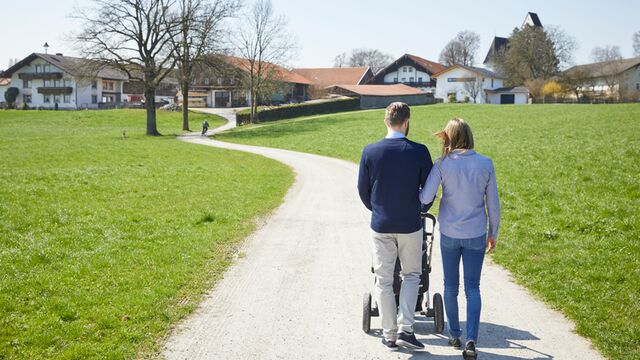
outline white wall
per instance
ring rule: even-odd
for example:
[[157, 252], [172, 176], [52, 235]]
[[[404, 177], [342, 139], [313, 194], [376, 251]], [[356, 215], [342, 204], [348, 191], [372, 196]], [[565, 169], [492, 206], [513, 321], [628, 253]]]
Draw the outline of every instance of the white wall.
[[443, 99], [444, 102], [448, 102], [448, 93], [456, 93], [457, 101], [463, 101], [466, 96], [472, 97], [465, 89], [465, 82], [450, 82], [448, 78], [475, 78], [479, 77], [483, 79], [483, 90], [478, 95], [476, 99], [476, 103], [486, 103], [485, 94], [484, 89], [495, 89], [503, 87], [503, 80], [496, 78], [486, 78], [472, 71], [462, 68], [456, 68], [439, 75], [437, 78], [435, 97], [438, 99]]
[[[431, 81], [430, 75], [425, 72], [419, 71], [414, 67], [412, 66], [401, 66], [395, 71], [385, 74], [384, 79], [384, 83], [395, 83], [394, 79], [397, 78], [397, 82], [400, 83], [419, 82], [418, 78], [422, 78], [422, 82], [427, 82]], [[410, 80], [413, 76], [413, 81]]]

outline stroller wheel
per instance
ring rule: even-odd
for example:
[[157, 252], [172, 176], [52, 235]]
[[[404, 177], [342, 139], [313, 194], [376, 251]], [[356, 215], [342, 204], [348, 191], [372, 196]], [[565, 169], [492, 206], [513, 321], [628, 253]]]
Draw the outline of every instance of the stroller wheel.
[[444, 329], [444, 309], [442, 296], [438, 293], [435, 293], [433, 297], [433, 306], [435, 331], [439, 334], [443, 333]]
[[366, 292], [364, 295], [363, 300], [363, 313], [362, 328], [365, 333], [369, 333], [370, 331], [371, 319], [372, 301], [372, 297], [370, 293]]

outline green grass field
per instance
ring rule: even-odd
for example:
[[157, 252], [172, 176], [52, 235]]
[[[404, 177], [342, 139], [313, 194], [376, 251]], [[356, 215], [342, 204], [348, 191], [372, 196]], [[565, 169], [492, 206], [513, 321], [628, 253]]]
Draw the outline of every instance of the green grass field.
[[[0, 359], [108, 359], [141, 358], [154, 354], [159, 349], [159, 341], [176, 321], [193, 310], [201, 297], [233, 259], [236, 245], [255, 228], [254, 218], [265, 215], [280, 204], [293, 179], [292, 171], [278, 162], [245, 153], [228, 151], [180, 142], [173, 136], [181, 127], [181, 114], [159, 112], [159, 129], [165, 136], [152, 138], [144, 136], [145, 114], [140, 110], [63, 112], [41, 111], [0, 111]], [[197, 129], [204, 117], [193, 114], [192, 126]], [[208, 116], [211, 128], [223, 123]], [[128, 138], [121, 140], [122, 129], [127, 130]]]
[[[438, 156], [439, 146], [432, 134], [443, 127], [454, 116], [465, 118], [473, 127], [477, 151], [494, 158], [502, 204], [502, 223], [498, 249], [493, 258], [512, 272], [517, 280], [554, 307], [559, 309], [576, 322], [579, 333], [589, 338], [610, 359], [640, 359], [640, 214], [640, 104], [619, 105], [540, 105], [526, 106], [464, 105], [438, 105], [413, 108], [410, 138], [428, 145], [434, 157]], [[383, 110], [322, 116], [315, 119], [301, 119], [241, 128], [216, 136], [220, 140], [290, 149], [336, 157], [358, 162], [363, 146], [384, 137]]]

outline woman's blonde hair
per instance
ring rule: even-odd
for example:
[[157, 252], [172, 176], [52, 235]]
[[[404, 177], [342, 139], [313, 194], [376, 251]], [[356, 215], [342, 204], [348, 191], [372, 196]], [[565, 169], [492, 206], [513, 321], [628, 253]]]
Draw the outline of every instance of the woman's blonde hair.
[[449, 121], [444, 130], [438, 132], [434, 134], [437, 137], [442, 140], [442, 160], [454, 150], [461, 149], [469, 150], [474, 148], [474, 144], [473, 135], [470, 126], [462, 119], [458, 118], [454, 118]]

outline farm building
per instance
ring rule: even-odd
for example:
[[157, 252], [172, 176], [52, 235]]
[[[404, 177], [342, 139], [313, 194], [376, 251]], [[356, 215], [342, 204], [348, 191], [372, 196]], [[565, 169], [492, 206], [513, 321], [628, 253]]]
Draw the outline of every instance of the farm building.
[[399, 101], [407, 103], [409, 105], [421, 105], [433, 103], [433, 97], [419, 89], [414, 88], [403, 84], [396, 84], [392, 85], [336, 85], [328, 88], [329, 92], [333, 94], [355, 97], [360, 98], [360, 109], [383, 108], [394, 102]]

